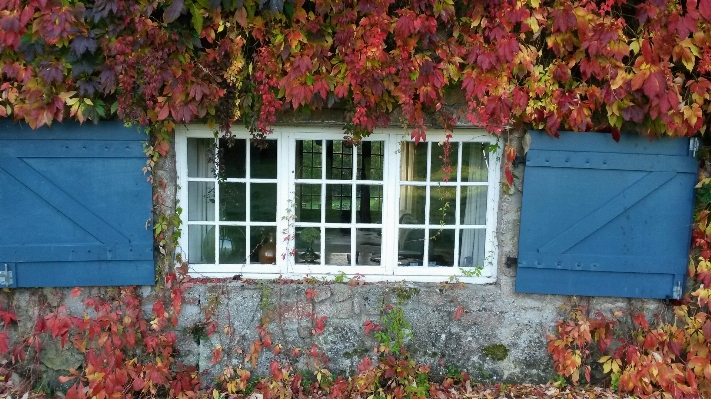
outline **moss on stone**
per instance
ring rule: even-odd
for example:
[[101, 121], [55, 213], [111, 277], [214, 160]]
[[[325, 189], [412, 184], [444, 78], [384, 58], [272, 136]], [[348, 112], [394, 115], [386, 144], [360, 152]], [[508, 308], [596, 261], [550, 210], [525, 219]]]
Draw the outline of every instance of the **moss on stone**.
[[505, 359], [508, 356], [509, 350], [505, 345], [501, 344], [493, 344], [495, 345], [490, 345], [483, 348], [482, 351], [485, 356], [490, 358], [494, 360], [501, 361]]

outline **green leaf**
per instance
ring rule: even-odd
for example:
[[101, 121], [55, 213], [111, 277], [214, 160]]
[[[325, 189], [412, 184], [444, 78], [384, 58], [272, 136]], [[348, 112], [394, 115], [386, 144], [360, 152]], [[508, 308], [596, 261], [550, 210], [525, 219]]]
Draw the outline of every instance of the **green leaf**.
[[184, 6], [184, 0], [173, 0], [170, 6], [166, 8], [163, 15], [163, 19], [165, 23], [170, 23], [174, 21], [179, 17], [183, 10]]
[[191, 4], [190, 7], [190, 11], [192, 15], [192, 24], [194, 28], [198, 34], [202, 31], [203, 25], [203, 18], [202, 14], [200, 10], [195, 4]]
[[118, 106], [118, 101], [116, 101], [111, 105], [110, 110], [110, 114], [115, 114], [117, 110]]

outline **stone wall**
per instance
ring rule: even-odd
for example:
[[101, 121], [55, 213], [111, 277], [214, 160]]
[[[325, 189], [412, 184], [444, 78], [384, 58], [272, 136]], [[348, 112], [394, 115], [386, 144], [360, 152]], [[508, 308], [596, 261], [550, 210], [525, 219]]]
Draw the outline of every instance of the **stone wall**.
[[[518, 294], [514, 292], [516, 265], [507, 258], [516, 258], [521, 198], [521, 182], [517, 179], [514, 193], [501, 193], [498, 229], [499, 251], [497, 283], [487, 285], [472, 285], [443, 283], [389, 283], [365, 281], [352, 284], [331, 282], [277, 281], [201, 281], [188, 290], [178, 328], [181, 361], [198, 365], [207, 382], [226, 364], [243, 365], [250, 344], [259, 337], [257, 326], [264, 326], [271, 336], [272, 343], [284, 346], [279, 359], [293, 361], [297, 368], [311, 368], [309, 357], [290, 358], [291, 349], [300, 348], [303, 354], [315, 345], [329, 357], [328, 368], [335, 373], [352, 374], [363, 357], [376, 358], [373, 348], [378, 344], [371, 334], [365, 335], [364, 322], [379, 323], [386, 306], [401, 308], [411, 328], [411, 338], [406, 339], [405, 346], [418, 362], [430, 364], [434, 372], [444, 374], [449, 365], [469, 372], [475, 379], [520, 382], [543, 382], [553, 377], [552, 364], [546, 350], [546, 335], [553, 330], [556, 321], [576, 302], [586, 306], [590, 312], [636, 309], [651, 313], [670, 313], [661, 301], [606, 298], [572, 298], [563, 296]], [[81, 297], [71, 298], [69, 290], [40, 289], [36, 290], [16, 290], [4, 293], [3, 303], [13, 303], [19, 318], [17, 336], [29, 330], [48, 302], [54, 307], [65, 304], [75, 314], [82, 315]], [[40, 356], [42, 371], [50, 382], [70, 368], [76, 368], [81, 359], [69, 349], [61, 350], [48, 345]], [[175, 160], [171, 158], [158, 164], [154, 175], [167, 183], [163, 205], [175, 204]], [[203, 335], [205, 324], [204, 308], [213, 305], [219, 326], [210, 338]], [[268, 350], [262, 352], [254, 375], [268, 375], [268, 364], [275, 355]], [[218, 344], [223, 347], [223, 361], [212, 366], [212, 351]], [[145, 287], [141, 290], [146, 299], [145, 312], [150, 315], [151, 288]], [[315, 331], [314, 320], [326, 316], [323, 334]], [[315, 290], [315, 296], [307, 300], [306, 289]], [[523, 176], [523, 165], [513, 171], [518, 177]], [[84, 295], [99, 293], [104, 289], [85, 290]], [[465, 311], [456, 318], [457, 308]], [[517, 142], [521, 135], [514, 135], [513, 140]]]

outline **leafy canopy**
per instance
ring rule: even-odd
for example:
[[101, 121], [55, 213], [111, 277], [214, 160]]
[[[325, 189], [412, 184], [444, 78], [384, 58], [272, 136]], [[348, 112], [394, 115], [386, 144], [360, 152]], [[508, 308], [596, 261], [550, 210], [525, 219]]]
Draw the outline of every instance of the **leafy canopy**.
[[[112, 117], [147, 125], [160, 121], [189, 122], [199, 118], [228, 130], [233, 122], [240, 119], [257, 134], [267, 134], [279, 111], [337, 106], [346, 107], [350, 130], [357, 138], [388, 122], [395, 109], [416, 142], [425, 138], [425, 116], [431, 114], [446, 128], [464, 118], [497, 134], [508, 127], [524, 124], [556, 134], [559, 129], [613, 131], [630, 128], [647, 135], [693, 135], [707, 130], [711, 90], [711, 0], [602, 0], [406, 0], [220, 0], [100, 0], [84, 3], [72, 0], [0, 0], [0, 116], [23, 120], [35, 128], [68, 117], [81, 121]], [[446, 103], [449, 98], [460, 98], [459, 104]]]

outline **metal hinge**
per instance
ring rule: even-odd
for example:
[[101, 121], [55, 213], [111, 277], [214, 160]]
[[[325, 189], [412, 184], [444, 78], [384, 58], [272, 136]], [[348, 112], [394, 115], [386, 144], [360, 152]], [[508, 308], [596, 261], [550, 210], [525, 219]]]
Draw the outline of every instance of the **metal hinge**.
[[4, 270], [0, 270], [0, 285], [7, 287], [11, 286], [14, 283], [13, 278], [13, 273], [12, 271], [8, 269], [8, 264], [4, 262]]
[[690, 153], [692, 157], [696, 157], [696, 154], [699, 148], [700, 144], [699, 138], [695, 137], [691, 137], [689, 143], [689, 153]]
[[681, 281], [677, 281], [673, 289], [672, 295], [672, 299], [676, 299], [675, 300], [681, 299], [682, 295], [682, 290]]

